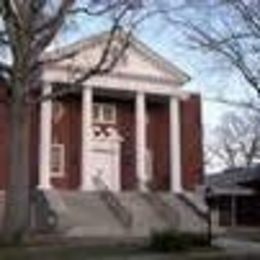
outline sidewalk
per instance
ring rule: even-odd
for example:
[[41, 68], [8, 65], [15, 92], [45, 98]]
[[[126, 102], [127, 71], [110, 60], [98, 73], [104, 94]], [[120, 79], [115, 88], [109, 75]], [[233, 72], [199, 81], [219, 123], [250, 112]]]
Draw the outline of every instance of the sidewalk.
[[221, 237], [213, 240], [212, 245], [221, 248], [227, 251], [228, 252], [235, 252], [233, 251], [244, 253], [255, 253], [260, 254], [260, 243], [247, 240], [245, 240], [234, 238], [221, 238]]

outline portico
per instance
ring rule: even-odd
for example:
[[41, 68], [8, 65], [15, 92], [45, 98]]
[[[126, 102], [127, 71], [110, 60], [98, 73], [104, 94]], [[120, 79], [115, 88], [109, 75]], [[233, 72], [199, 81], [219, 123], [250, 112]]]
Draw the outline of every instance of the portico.
[[[81, 126], [82, 130], [81, 143], [81, 180], [80, 189], [86, 191], [92, 191], [96, 189], [93, 183], [93, 170], [97, 162], [93, 161], [93, 152], [94, 134], [93, 136], [94, 126], [93, 117], [94, 93], [100, 90], [96, 87], [87, 85], [82, 88], [81, 96], [82, 122]], [[148, 190], [149, 174], [147, 159], [147, 98], [156, 94], [142, 91], [137, 87], [135, 91], [131, 91], [125, 90], [126, 94], [131, 95], [134, 103], [135, 133], [135, 168], [137, 179], [137, 188], [142, 191]], [[170, 142], [169, 144], [170, 164], [170, 189], [174, 192], [179, 192], [182, 190], [181, 177], [181, 159], [179, 111], [179, 100], [186, 98], [181, 92], [170, 95], [157, 95], [157, 98], [165, 100], [168, 104], [170, 125], [169, 123]], [[51, 183], [52, 169], [51, 170], [52, 130], [52, 114], [53, 100], [46, 100], [41, 105], [40, 157], [39, 170], [40, 174], [39, 183], [39, 187], [43, 189], [49, 189], [54, 188]], [[115, 191], [121, 191], [120, 177], [115, 177], [119, 183], [110, 188]], [[46, 84], [43, 91], [50, 94], [52, 88], [51, 84]], [[118, 89], [108, 89], [112, 93], [117, 93]], [[120, 176], [120, 166], [118, 171], [112, 171], [116, 174]], [[122, 157], [119, 153], [118, 160]], [[120, 141], [118, 151], [120, 153]], [[125, 138], [120, 136], [117, 138]], [[117, 164], [120, 165], [119, 160]]]

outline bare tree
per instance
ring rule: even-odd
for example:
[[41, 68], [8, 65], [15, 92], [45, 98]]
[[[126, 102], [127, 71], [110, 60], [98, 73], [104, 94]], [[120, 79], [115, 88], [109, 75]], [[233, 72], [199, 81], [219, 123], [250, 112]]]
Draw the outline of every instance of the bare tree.
[[215, 164], [224, 168], [247, 167], [251, 165], [260, 161], [260, 117], [257, 112], [247, 111], [239, 112], [229, 112], [224, 115], [216, 128], [211, 132], [212, 141], [207, 143], [206, 150], [206, 158], [208, 159], [209, 167], [210, 169], [211, 164]]
[[[237, 69], [242, 75], [248, 84], [260, 95], [260, 5], [260, 1], [256, 0], [182, 0], [184, 7], [176, 13], [176, 9], [172, 12], [162, 12], [164, 18], [172, 28], [182, 29], [185, 35], [186, 45], [191, 48], [200, 51], [205, 55], [211, 55], [212, 60], [216, 61], [222, 66], [226, 68], [228, 63], [233, 68]], [[165, 0], [163, 1], [158, 1], [158, 5], [162, 10], [169, 9], [174, 3], [171, 1]]]
[[[0, 75], [6, 79], [9, 94], [8, 101], [10, 112], [10, 171], [6, 199], [6, 203], [5, 232], [7, 241], [12, 241], [15, 239], [21, 239], [25, 235], [29, 225], [29, 155], [28, 146], [30, 137], [29, 124], [29, 115], [31, 110], [35, 109], [35, 102], [39, 102], [45, 99], [64, 94], [62, 90], [54, 92], [53, 96], [40, 96], [35, 94], [41, 87], [41, 83], [39, 75], [43, 66], [47, 62], [55, 62], [52, 60], [42, 59], [43, 54], [48, 46], [53, 43], [54, 39], [60, 36], [64, 28], [71, 20], [71, 19], [79, 14], [94, 18], [104, 16], [110, 19], [110, 28], [104, 49], [97, 63], [85, 73], [81, 74], [76, 83], [72, 87], [67, 89], [67, 91], [75, 91], [80, 89], [80, 83], [95, 75], [110, 72], [113, 68], [121, 55], [128, 46], [128, 41], [131, 31], [144, 17], [142, 1], [126, 0], [114, 0], [106, 1], [84, 0], [80, 1], [70, 0], [2, 0], [0, 3], [0, 48], [9, 53], [10, 53], [10, 59], [1, 61], [0, 66]], [[126, 30], [125, 36], [121, 38], [122, 45], [119, 52], [109, 62], [107, 61], [115, 40], [122, 28]], [[63, 58], [70, 58], [73, 53]]]

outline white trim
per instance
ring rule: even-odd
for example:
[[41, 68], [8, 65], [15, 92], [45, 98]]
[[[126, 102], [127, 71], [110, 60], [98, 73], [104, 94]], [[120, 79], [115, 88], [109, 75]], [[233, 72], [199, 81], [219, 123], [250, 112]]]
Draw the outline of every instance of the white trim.
[[84, 190], [88, 190], [92, 183], [91, 176], [91, 168], [92, 170], [91, 164], [92, 160], [91, 159], [91, 152], [92, 148], [91, 144], [92, 134], [92, 114], [93, 96], [93, 92], [92, 88], [85, 88], [83, 89], [82, 100], [82, 158], [81, 179], [81, 189]]
[[179, 100], [173, 97], [170, 97], [170, 103], [169, 107], [170, 111], [170, 159], [171, 187], [171, 191], [178, 193], [182, 192], [182, 185], [181, 164], [181, 140], [180, 125], [180, 121]]
[[140, 92], [139, 91], [136, 95], [136, 149], [136, 169], [139, 188], [142, 192], [147, 190], [147, 185], [148, 177], [146, 173], [146, 110], [145, 97], [144, 93]]
[[[41, 103], [40, 114], [40, 132], [39, 159], [39, 188], [44, 189], [49, 189], [51, 188], [50, 179], [50, 157], [52, 138], [52, 102], [50, 99], [46, 100]], [[52, 86], [50, 85], [44, 85], [43, 90], [43, 94], [46, 95], [50, 94], [52, 90]]]
[[[190, 95], [189, 93], [177, 87], [180, 85], [166, 84], [162, 83], [153, 81], [140, 81], [137, 77], [137, 79], [126, 80], [120, 77], [114, 77], [109, 74], [105, 75], [92, 77], [86, 82], [82, 84], [85, 86], [99, 89], [114, 90], [123, 91], [140, 92], [153, 94], [160, 95], [170, 95], [180, 99], [187, 99]], [[57, 82], [64, 83], [73, 84], [75, 80], [75, 75], [73, 74], [73, 70], [69, 71], [65, 69], [53, 68], [52, 70], [48, 70], [43, 72], [43, 79], [44, 81], [53, 83]]]
[[[133, 35], [129, 39], [130, 45], [129, 49], [133, 49], [139, 53], [143, 59], [147, 60], [150, 64], [154, 65], [157, 69], [165, 72], [172, 77], [174, 75], [179, 81], [181, 85], [185, 83], [190, 80], [190, 76], [175, 65], [150, 48], [149, 46], [143, 43], [143, 42]], [[45, 52], [42, 56], [42, 60], [54, 59], [60, 60], [58, 58], [63, 56], [67, 54], [71, 54], [75, 57], [78, 53], [83, 52], [92, 48], [98, 45], [102, 46], [102, 43], [106, 43], [107, 39], [109, 36], [109, 32], [105, 32], [100, 34], [84, 39], [78, 41], [78, 42], [59, 48], [53, 50], [49, 52]], [[127, 37], [124, 32], [120, 32], [118, 36], [118, 41], [120, 41], [120, 37]]]
[[[53, 143], [51, 147], [51, 177], [53, 178], [57, 178], [64, 177], [65, 171], [65, 145], [60, 143]], [[58, 170], [56, 171], [53, 170], [53, 164], [52, 166], [53, 161], [52, 160], [54, 156], [53, 153], [54, 153], [53, 149], [58, 149], [59, 155], [58, 153], [59, 161]]]

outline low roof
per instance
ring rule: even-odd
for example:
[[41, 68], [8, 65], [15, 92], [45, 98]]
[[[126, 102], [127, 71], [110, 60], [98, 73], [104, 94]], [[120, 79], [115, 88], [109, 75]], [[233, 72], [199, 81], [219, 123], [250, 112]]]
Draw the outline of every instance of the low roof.
[[205, 181], [205, 185], [207, 186], [211, 186], [215, 191], [220, 190], [230, 191], [231, 192], [236, 190], [236, 194], [239, 189], [242, 193], [244, 191], [242, 190], [247, 190], [249, 189], [244, 187], [251, 187], [256, 183], [260, 183], [260, 164], [259, 164], [249, 167], [228, 169], [219, 173], [214, 174], [206, 176]]

